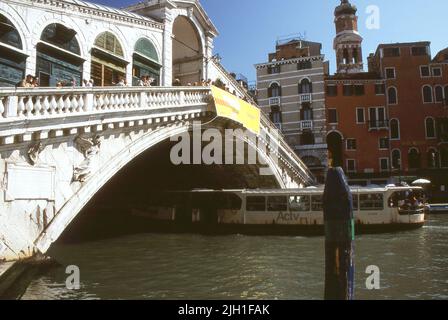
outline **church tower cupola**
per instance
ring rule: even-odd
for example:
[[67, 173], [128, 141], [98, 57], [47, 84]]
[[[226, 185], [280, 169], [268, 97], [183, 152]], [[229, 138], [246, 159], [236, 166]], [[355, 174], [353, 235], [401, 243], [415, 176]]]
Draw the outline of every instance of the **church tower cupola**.
[[358, 25], [357, 8], [347, 0], [341, 0], [341, 4], [336, 7], [334, 14], [335, 16], [336, 36], [334, 40], [334, 50], [336, 51], [337, 69], [337, 73], [355, 73], [362, 72], [363, 70], [362, 43], [363, 39], [358, 32]]

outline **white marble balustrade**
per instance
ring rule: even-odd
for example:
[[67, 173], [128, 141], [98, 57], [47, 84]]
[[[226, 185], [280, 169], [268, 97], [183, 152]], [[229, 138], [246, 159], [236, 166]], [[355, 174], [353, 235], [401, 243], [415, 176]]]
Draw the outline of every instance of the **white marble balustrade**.
[[40, 88], [0, 89], [0, 121], [11, 121], [18, 119], [47, 118], [70, 115], [76, 115], [84, 113], [106, 112], [152, 108], [162, 108], [203, 104], [208, 103], [211, 92], [209, 88], [201, 87], [177, 87], [173, 88], [159, 87], [146, 88], [134, 87], [103, 87], [101, 88], [72, 88], [68, 89]]

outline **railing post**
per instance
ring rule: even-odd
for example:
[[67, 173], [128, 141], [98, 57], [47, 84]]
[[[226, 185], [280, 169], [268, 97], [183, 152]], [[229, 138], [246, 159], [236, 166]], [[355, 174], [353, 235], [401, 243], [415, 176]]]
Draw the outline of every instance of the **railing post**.
[[179, 95], [180, 105], [184, 105], [185, 103], [185, 93], [184, 91], [180, 91]]
[[3, 101], [5, 101], [6, 99], [5, 112], [4, 114], [6, 118], [8, 118], [17, 117], [18, 113], [17, 114], [18, 100], [18, 96], [16, 95], [12, 95], [8, 97]]
[[6, 117], [5, 106], [4, 108], [3, 100], [7, 100], [2, 97], [0, 97], [0, 118], [4, 116], [4, 112], [5, 113], [5, 117]]
[[84, 111], [89, 112], [93, 111], [94, 107], [94, 94], [92, 93], [87, 93], [86, 95], [85, 93], [84, 108], [83, 106]]
[[140, 108], [142, 108], [142, 109], [148, 106], [147, 97], [147, 96], [146, 92], [142, 91], [141, 93], [140, 91]]

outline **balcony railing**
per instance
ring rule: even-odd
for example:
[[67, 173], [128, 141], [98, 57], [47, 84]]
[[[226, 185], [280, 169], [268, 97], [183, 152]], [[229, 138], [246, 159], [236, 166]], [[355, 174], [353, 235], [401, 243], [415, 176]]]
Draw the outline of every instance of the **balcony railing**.
[[146, 88], [134, 87], [102, 87], [100, 88], [71, 88], [67, 89], [45, 88], [21, 89], [0, 89], [0, 122], [14, 118], [21, 119], [36, 119], [58, 117], [73, 116], [92, 113], [113, 112], [128, 110], [140, 110], [202, 104], [207, 103], [210, 96], [210, 89], [199, 87], [194, 88], [188, 87], [165, 88], [161, 87]]
[[299, 124], [300, 130], [305, 130], [307, 129], [312, 130], [313, 128], [313, 121], [311, 120], [302, 120], [304, 121], [300, 121]]
[[279, 97], [272, 97], [270, 98], [269, 99], [269, 106], [280, 106], [281, 104], [281, 98]]
[[303, 94], [299, 94], [299, 99], [300, 103], [304, 103], [307, 102], [311, 103], [312, 101], [312, 94], [310, 93], [307, 93]]
[[368, 122], [369, 124], [369, 130], [387, 130], [389, 127], [389, 121], [387, 120], [372, 120]]

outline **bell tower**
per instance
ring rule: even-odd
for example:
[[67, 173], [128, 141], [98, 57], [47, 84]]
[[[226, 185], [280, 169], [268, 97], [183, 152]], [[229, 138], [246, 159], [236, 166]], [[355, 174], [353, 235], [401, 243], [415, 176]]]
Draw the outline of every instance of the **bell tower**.
[[337, 69], [337, 73], [354, 73], [363, 72], [362, 43], [363, 39], [358, 32], [358, 25], [357, 8], [347, 0], [341, 0], [340, 5], [336, 7], [334, 14], [335, 16], [336, 36], [334, 40], [334, 50], [336, 51]]

